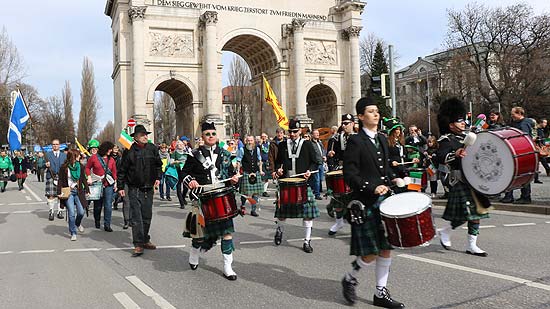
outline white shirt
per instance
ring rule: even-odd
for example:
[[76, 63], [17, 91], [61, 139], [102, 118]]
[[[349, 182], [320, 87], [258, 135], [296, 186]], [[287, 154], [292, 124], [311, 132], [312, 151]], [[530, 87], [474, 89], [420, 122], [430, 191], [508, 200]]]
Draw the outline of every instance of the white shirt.
[[368, 129], [364, 127], [363, 126], [363, 130], [369, 138], [374, 145], [376, 145], [376, 139], [377, 131], [371, 131]]

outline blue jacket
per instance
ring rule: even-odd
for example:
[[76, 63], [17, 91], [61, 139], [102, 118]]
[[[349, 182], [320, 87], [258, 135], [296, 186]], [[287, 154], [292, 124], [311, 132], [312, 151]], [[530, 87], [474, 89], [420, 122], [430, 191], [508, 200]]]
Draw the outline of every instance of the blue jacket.
[[47, 162], [50, 162], [50, 166], [49, 171], [46, 171], [46, 179], [50, 179], [51, 178], [51, 174], [56, 175], [58, 174], [62, 164], [64, 163], [66, 159], [66, 155], [64, 152], [60, 151], [59, 153], [59, 157], [56, 158], [53, 152], [47, 152], [45, 156]]

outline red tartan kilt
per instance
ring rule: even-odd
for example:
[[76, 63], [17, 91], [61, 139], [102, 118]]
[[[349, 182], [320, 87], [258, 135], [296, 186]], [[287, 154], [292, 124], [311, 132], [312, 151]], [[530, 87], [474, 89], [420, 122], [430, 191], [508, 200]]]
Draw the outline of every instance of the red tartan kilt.
[[23, 179], [27, 178], [27, 173], [23, 172], [20, 172], [16, 174], [16, 178], [19, 179]]

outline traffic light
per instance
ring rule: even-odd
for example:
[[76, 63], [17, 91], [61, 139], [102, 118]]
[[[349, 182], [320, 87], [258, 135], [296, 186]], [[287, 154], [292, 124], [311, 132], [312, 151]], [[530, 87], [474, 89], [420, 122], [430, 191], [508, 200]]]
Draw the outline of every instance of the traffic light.
[[384, 73], [380, 75], [382, 76], [375, 76], [371, 77], [371, 88], [373, 92], [377, 94], [383, 98], [389, 98], [390, 96], [389, 91], [389, 87], [386, 86], [390, 84], [389, 78], [389, 74], [385, 73]]

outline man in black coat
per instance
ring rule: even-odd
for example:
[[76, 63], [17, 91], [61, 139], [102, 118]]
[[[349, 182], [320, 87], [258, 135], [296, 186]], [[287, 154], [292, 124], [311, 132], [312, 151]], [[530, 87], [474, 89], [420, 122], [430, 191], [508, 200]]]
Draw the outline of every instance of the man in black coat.
[[[148, 132], [143, 125], [137, 125], [134, 131], [131, 135], [135, 140], [130, 149], [124, 151], [118, 172], [117, 187], [120, 188], [119, 193], [122, 198], [128, 195], [130, 207], [130, 224], [132, 228], [132, 235], [135, 248], [132, 256], [136, 257], [143, 254], [144, 249], [155, 250], [156, 246], [150, 242], [150, 237], [149, 233], [152, 216], [152, 210], [154, 191], [160, 184], [162, 162], [157, 147], [148, 141]], [[128, 193], [123, 189], [128, 185]]]
[[352, 264], [353, 268], [342, 280], [344, 298], [351, 304], [355, 303], [357, 297], [355, 291], [358, 283], [356, 277], [362, 268], [375, 266], [376, 282], [376, 287], [373, 299], [373, 305], [388, 308], [403, 308], [403, 304], [392, 299], [386, 287], [391, 261], [390, 255], [392, 248], [386, 237], [380, 214], [379, 206], [385, 195], [389, 192], [392, 181], [396, 183], [395, 176], [390, 168], [388, 144], [387, 140], [383, 134], [378, 133], [379, 111], [375, 100], [370, 97], [359, 99], [356, 105], [356, 110], [361, 126], [359, 133], [350, 137], [344, 155], [343, 163], [344, 179], [352, 190], [353, 200], [349, 211], [351, 218], [361, 218], [361, 220], [352, 220], [352, 234], [350, 255], [357, 256], [356, 260]]

